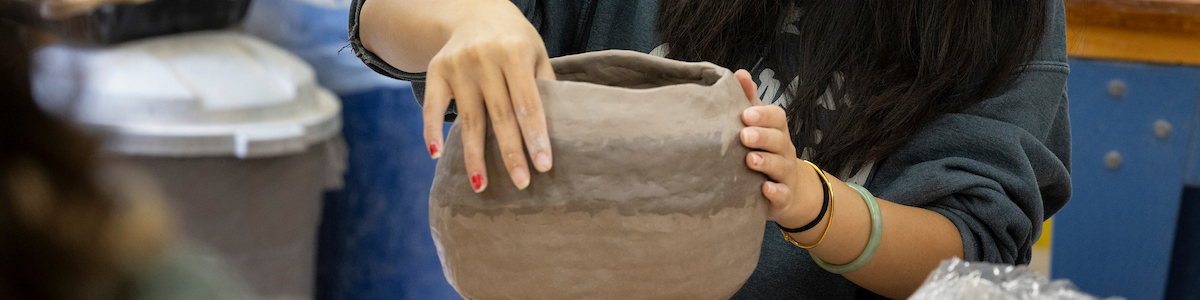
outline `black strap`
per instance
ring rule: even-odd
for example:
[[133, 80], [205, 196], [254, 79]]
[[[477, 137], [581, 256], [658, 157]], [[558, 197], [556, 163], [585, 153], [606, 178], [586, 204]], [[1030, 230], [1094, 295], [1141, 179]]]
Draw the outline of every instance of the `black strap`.
[[801, 227], [793, 229], [784, 227], [776, 222], [776, 224], [781, 230], [792, 233], [796, 233], [803, 232], [812, 228], [819, 224], [824, 217], [831, 202], [831, 192], [828, 186], [830, 186], [823, 176], [818, 175], [818, 179], [821, 181], [821, 185], [824, 193], [824, 198], [820, 213], [813, 221]]

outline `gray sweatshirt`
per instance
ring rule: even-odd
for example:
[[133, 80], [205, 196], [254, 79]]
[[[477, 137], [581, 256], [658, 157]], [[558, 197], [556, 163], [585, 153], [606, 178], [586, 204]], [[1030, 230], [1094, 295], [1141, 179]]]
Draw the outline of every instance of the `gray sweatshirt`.
[[[1064, 14], [1062, 0], [1050, 0], [1047, 31], [1040, 51], [1004, 94], [986, 100], [963, 112], [947, 114], [927, 126], [906, 145], [892, 155], [856, 170], [846, 170], [837, 175], [847, 181], [864, 185], [877, 197], [900, 204], [925, 208], [943, 215], [956, 226], [961, 235], [966, 260], [1025, 265], [1030, 261], [1032, 244], [1039, 238], [1042, 222], [1063, 207], [1071, 196], [1070, 165], [1070, 131], [1066, 93], [1067, 63]], [[513, 0], [543, 37], [551, 57], [605, 49], [626, 49], [661, 55], [670, 47], [658, 44], [654, 26], [657, 1], [621, 0]], [[842, 276], [828, 273], [813, 263], [807, 252], [787, 242], [773, 224], [767, 224], [758, 268], [733, 299], [879, 299], [883, 298], [857, 286]], [[424, 74], [407, 73], [394, 68], [363, 47], [358, 36], [358, 12], [365, 0], [355, 0], [350, 15], [349, 35], [353, 49], [366, 64], [381, 74], [412, 82], [418, 100], [423, 96]], [[762, 60], [751, 71], [764, 103], [782, 105], [790, 101], [783, 91], [793, 78], [777, 78], [770, 62]], [[836, 110], [836, 103], [829, 101], [824, 109]]]

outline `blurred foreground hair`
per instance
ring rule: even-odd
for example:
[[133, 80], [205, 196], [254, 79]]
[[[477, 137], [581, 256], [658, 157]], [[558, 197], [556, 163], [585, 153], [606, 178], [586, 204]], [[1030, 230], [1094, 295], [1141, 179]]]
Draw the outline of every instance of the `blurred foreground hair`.
[[165, 242], [165, 235], [157, 228], [129, 230], [135, 228], [157, 227], [154, 221], [162, 218], [152, 209], [141, 209], [144, 205], [132, 202], [115, 202], [93, 181], [97, 143], [65, 123], [42, 112], [33, 100], [30, 89], [30, 49], [28, 33], [16, 24], [0, 18], [0, 299], [120, 299], [129, 297], [133, 275], [143, 261], [154, 261]]

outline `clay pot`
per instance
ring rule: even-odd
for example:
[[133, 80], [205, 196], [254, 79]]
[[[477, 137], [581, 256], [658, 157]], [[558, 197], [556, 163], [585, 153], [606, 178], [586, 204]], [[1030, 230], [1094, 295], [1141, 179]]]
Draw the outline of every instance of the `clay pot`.
[[750, 105], [731, 71], [709, 63], [685, 63], [628, 51], [601, 51], [552, 59], [558, 81], [540, 81], [538, 85], [546, 113], [554, 160], [553, 169], [546, 173], [533, 172], [530, 186], [522, 191], [512, 185], [490, 128], [485, 146], [489, 185], [483, 193], [473, 193], [465, 170], [458, 122], [452, 125], [431, 191], [430, 224], [447, 279], [466, 299], [727, 299], [738, 290], [756, 267], [765, 224], [766, 204], [760, 189], [766, 177], [748, 168], [744, 161], [749, 150], [740, 144], [741, 112]]

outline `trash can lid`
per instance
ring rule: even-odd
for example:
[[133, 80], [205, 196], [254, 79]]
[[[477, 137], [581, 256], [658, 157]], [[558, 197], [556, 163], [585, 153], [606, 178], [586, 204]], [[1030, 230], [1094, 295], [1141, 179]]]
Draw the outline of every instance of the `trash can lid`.
[[33, 85], [35, 97], [44, 109], [104, 135], [105, 150], [125, 154], [181, 157], [234, 155], [240, 158], [285, 155], [304, 151], [308, 146], [328, 139], [340, 131], [340, 104], [334, 94], [317, 85], [312, 68], [294, 55], [259, 39], [233, 31], [215, 31], [159, 37], [103, 48], [93, 48], [58, 44], [42, 48], [36, 52]]

